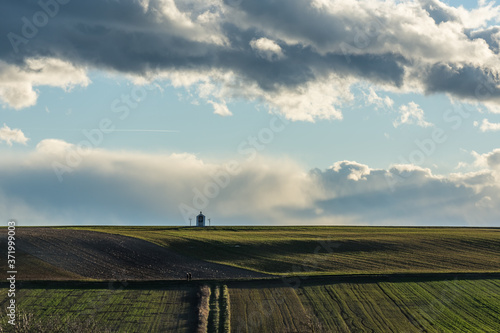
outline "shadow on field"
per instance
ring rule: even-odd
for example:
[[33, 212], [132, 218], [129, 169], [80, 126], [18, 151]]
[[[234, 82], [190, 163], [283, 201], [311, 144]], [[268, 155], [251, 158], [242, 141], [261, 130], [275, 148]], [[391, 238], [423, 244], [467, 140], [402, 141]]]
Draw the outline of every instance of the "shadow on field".
[[[191, 255], [203, 260], [222, 260], [240, 256], [243, 257], [251, 255], [256, 256], [263, 256], [271, 254], [284, 254], [288, 255], [299, 254], [310, 254], [315, 252], [321, 243], [322, 239], [308, 240], [296, 240], [274, 241], [270, 243], [263, 242], [240, 244], [235, 240], [234, 244], [214, 241], [213, 240], [207, 241], [189, 239], [181, 241], [170, 241], [172, 248], [177, 248], [186, 254]], [[398, 251], [402, 249], [402, 245], [388, 242], [365, 240], [328, 240], [328, 245], [333, 253], [349, 253], [387, 251]]]
[[[113, 234], [92, 231], [65, 229], [23, 227], [17, 229], [16, 242], [17, 251], [22, 251], [39, 260], [33, 262], [35, 266], [23, 268], [30, 271], [29, 279], [57, 279], [52, 276], [37, 276], [36, 272], [41, 272], [41, 265], [45, 263], [66, 272], [70, 279], [84, 278], [104, 280], [152, 280], [185, 279], [187, 271], [191, 273], [194, 279], [239, 278], [264, 277], [268, 275], [247, 270], [208, 262], [186, 256], [141, 239]], [[18, 278], [23, 280], [23, 270], [19, 270]], [[6, 228], [0, 231], [0, 237], [6, 233]]]

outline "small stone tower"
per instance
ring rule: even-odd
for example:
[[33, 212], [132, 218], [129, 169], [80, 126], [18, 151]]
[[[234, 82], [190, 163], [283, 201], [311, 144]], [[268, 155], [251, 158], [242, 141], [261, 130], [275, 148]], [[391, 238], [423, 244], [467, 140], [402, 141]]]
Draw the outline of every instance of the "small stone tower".
[[200, 210], [200, 214], [196, 217], [196, 226], [199, 227], [205, 227], [205, 214], [204, 216]]

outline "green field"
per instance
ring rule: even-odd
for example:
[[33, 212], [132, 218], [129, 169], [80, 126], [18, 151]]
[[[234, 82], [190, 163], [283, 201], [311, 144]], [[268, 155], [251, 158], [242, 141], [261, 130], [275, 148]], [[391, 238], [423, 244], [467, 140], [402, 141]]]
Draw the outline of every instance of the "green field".
[[500, 280], [452, 281], [356, 283], [347, 283], [316, 285], [305, 285], [295, 289], [286, 287], [230, 288], [232, 310], [232, 325], [236, 332], [500, 332]]
[[[412, 282], [321, 283], [305, 280], [297, 289], [274, 282], [230, 282], [227, 289], [224, 285], [212, 284], [207, 300], [207, 332], [375, 332], [500, 332], [500, 279], [495, 279]], [[68, 325], [91, 321], [97, 332], [195, 332], [197, 325], [197, 304], [201, 285], [194, 283], [187, 283], [169, 287], [135, 288], [102, 288], [24, 288], [16, 295], [20, 306], [18, 311], [32, 314], [41, 324], [54, 322]], [[0, 296], [3, 313], [5, 306], [6, 294], [3, 290]], [[46, 332], [66, 332], [65, 328], [57, 331], [53, 329]], [[228, 300], [224, 300], [224, 289], [227, 293]], [[2, 327], [7, 327], [3, 320]]]
[[237, 288], [230, 288], [229, 292], [231, 305], [231, 326], [234, 332], [301, 332], [313, 332], [313, 318], [301, 302], [295, 290], [289, 287], [271, 287], [264, 285], [258, 287], [248, 288], [243, 287]]
[[325, 329], [330, 332], [369, 331], [380, 332], [500, 332], [500, 326], [500, 280], [480, 280], [476, 281], [459, 280], [452, 281], [381, 283], [327, 285], [304, 287], [301, 291], [301, 300], [311, 308]]
[[120, 234], [143, 239], [159, 245], [168, 247], [182, 254], [209, 261], [271, 274], [287, 275], [389, 273], [420, 272], [500, 272], [500, 229], [458, 228], [347, 227], [222, 227], [200, 228], [136, 227], [85, 227], [84, 229]]
[[[448, 228], [340, 227], [230, 227], [202, 228], [144, 227], [86, 227], [80, 228], [137, 237], [171, 249], [185, 255], [209, 261], [276, 275], [274, 278], [240, 280], [152, 281], [130, 281], [124, 284], [82, 280], [75, 276], [76, 281], [23, 282], [17, 294], [19, 321], [35, 328], [26, 332], [204, 332], [212, 333], [229, 332], [384, 332], [500, 332], [500, 229]], [[12, 332], [5, 322], [6, 288], [0, 292], [0, 331]], [[50, 277], [51, 266], [36, 258], [25, 255], [26, 260], [34, 271], [41, 269]], [[59, 271], [54, 266], [54, 272], [72, 278], [68, 271]]]
[[[64, 332], [72, 325], [84, 325], [89, 322], [99, 328], [99, 332], [192, 332], [196, 326], [197, 317], [195, 312], [196, 298], [196, 288], [187, 286], [158, 290], [139, 290], [123, 289], [118, 285], [110, 285], [110, 289], [70, 289], [64, 288], [58, 289], [21, 289], [16, 296], [16, 301], [19, 305], [17, 310], [19, 314], [29, 314], [33, 316], [31, 326], [48, 328], [56, 323], [55, 328], [46, 332]], [[6, 329], [11, 328], [5, 321], [5, 311], [7, 296], [5, 289], [3, 289], [0, 298], [2, 313], [1, 326]], [[17, 320], [22, 322], [22, 316]]]

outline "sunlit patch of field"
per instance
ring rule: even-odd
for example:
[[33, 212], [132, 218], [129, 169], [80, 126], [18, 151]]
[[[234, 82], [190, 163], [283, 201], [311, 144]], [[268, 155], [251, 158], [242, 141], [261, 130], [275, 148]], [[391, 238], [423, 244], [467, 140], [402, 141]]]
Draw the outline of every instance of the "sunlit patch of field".
[[316, 285], [304, 285], [296, 289], [288, 287], [231, 288], [231, 324], [235, 332], [500, 332], [500, 280], [457, 280], [452, 281], [400, 282], [358, 283], [347, 283]]
[[500, 331], [500, 280], [457, 280], [449, 281], [405, 282], [392, 283], [387, 282], [360, 284], [340, 284], [316, 286], [308, 286], [301, 289], [301, 300], [316, 314], [322, 325], [328, 331], [342, 332], [357, 331], [396, 332], [496, 332]]

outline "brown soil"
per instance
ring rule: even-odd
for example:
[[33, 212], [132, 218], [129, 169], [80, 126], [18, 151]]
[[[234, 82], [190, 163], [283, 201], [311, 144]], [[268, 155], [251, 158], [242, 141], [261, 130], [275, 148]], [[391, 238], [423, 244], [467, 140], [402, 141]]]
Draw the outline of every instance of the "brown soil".
[[[72, 273], [67, 278], [76, 274], [85, 278], [100, 279], [135, 280], [184, 279], [189, 271], [194, 279], [259, 278], [267, 275], [219, 264], [211, 263], [188, 257], [176, 253], [171, 250], [140, 239], [124, 236], [91, 231], [44, 228], [30, 228], [25, 227], [16, 229], [16, 250], [36, 258], [33, 265], [28, 268], [19, 261], [23, 258], [19, 257], [17, 263], [19, 276], [22, 276], [21, 268], [30, 270], [29, 279], [36, 279], [38, 270], [41, 270], [42, 263], [47, 267], [54, 266], [63, 271]], [[0, 230], [2, 247], [0, 253], [4, 252], [6, 248], [6, 229]], [[37, 279], [47, 279], [47, 275], [43, 272]]]

